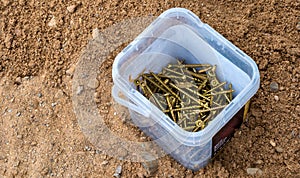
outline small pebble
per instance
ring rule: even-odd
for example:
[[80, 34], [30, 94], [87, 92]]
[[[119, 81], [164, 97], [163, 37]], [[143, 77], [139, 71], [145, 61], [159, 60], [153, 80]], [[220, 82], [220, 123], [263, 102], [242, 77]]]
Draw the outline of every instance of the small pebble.
[[262, 174], [262, 170], [258, 168], [247, 168], [247, 174], [252, 175], [257, 175], [255, 174], [261, 175]]
[[40, 173], [45, 176], [48, 172], [49, 174], [50, 169], [46, 167], [44, 167], [41, 171]]
[[99, 36], [100, 33], [98, 28], [94, 28], [96, 29], [93, 29], [92, 34], [92, 38], [95, 39]]
[[21, 77], [17, 77], [15, 81], [17, 85], [18, 84], [21, 84], [22, 80]]
[[295, 130], [292, 130], [291, 134], [294, 139], [296, 136]]
[[56, 103], [51, 103], [51, 106], [54, 107], [58, 104]]
[[19, 112], [17, 112], [16, 116], [19, 117], [21, 116], [21, 113]]
[[93, 149], [89, 147], [90, 146], [85, 146], [84, 151], [91, 151]]
[[13, 162], [13, 166], [15, 167], [18, 167], [20, 165], [20, 161], [17, 160], [14, 164]]
[[26, 75], [23, 79], [24, 81], [28, 81], [31, 77], [27, 76]]
[[279, 97], [276, 95], [275, 94], [274, 99], [277, 101], [279, 101]]
[[149, 174], [151, 174], [155, 173], [158, 169], [158, 162], [155, 158], [151, 153], [145, 152], [146, 153], [142, 153], [142, 156], [145, 161], [141, 163], [144, 168], [146, 169]]
[[270, 87], [270, 91], [273, 92], [277, 92], [279, 90], [279, 86], [277, 82], [271, 82]]
[[68, 6], [67, 9], [69, 13], [74, 13], [76, 9], [77, 5], [70, 5], [72, 6]]
[[97, 79], [90, 79], [88, 83], [88, 87], [89, 87], [93, 89], [94, 89], [98, 88], [100, 83], [99, 82]]
[[75, 70], [75, 66], [73, 64], [67, 71], [66, 69], [66, 73], [68, 76], [72, 76]]
[[120, 175], [116, 173], [115, 174], [114, 172], [113, 177], [120, 178]]
[[142, 140], [146, 140], [147, 138], [148, 137], [143, 137], [145, 136], [139, 138]]
[[115, 173], [121, 174], [122, 170], [122, 166], [120, 165], [118, 166], [117, 167]]
[[263, 161], [262, 160], [258, 160], [257, 159], [256, 164], [263, 164]]
[[37, 97], [38, 96], [40, 98], [43, 96], [42, 93], [38, 93]]
[[81, 84], [80, 86], [78, 86], [76, 93], [78, 95], [79, 95], [83, 92], [84, 88]]
[[270, 140], [270, 144], [274, 147], [276, 146], [276, 143], [272, 140]]
[[281, 91], [283, 91], [285, 88], [281, 86], [279, 89]]
[[300, 31], [300, 22], [298, 22], [296, 26], [296, 29]]
[[56, 25], [56, 20], [54, 16], [53, 16], [51, 20], [49, 21], [48, 26], [51, 27], [55, 27]]
[[107, 165], [109, 162], [105, 160], [106, 161], [104, 161], [100, 164], [104, 166]]
[[118, 166], [117, 167], [113, 176], [119, 178], [121, 173], [122, 173], [122, 166], [120, 165]]
[[275, 147], [276, 152], [281, 153], [284, 151], [283, 148], [276, 146], [278, 147]]

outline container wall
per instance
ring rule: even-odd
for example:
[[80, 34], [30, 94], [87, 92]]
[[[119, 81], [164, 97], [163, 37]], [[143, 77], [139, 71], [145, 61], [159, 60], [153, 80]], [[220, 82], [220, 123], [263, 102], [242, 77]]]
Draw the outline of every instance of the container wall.
[[208, 163], [210, 159], [212, 154], [211, 152], [212, 142], [210, 141], [200, 146], [194, 145], [195, 146], [186, 145], [179, 141], [174, 137], [173, 133], [169, 133], [163, 126], [158, 123], [151, 122], [153, 119], [145, 117], [133, 111], [130, 111], [131, 116], [134, 123], [136, 125], [147, 135], [151, 137], [166, 153], [170, 155], [176, 160], [186, 167], [192, 170], [198, 170], [203, 167]]
[[[140, 107], [150, 111], [150, 115], [146, 116], [136, 112], [132, 108], [128, 107], [133, 121], [140, 129], [153, 139], [170, 155], [186, 167], [196, 171], [207, 164], [212, 155], [212, 139], [230, 120], [255, 93], [259, 85], [259, 75], [257, 67], [250, 57], [245, 54], [207, 25], [202, 23], [197, 17], [188, 10], [180, 9], [173, 9], [164, 13], [127, 47], [118, 55], [114, 63], [113, 74], [114, 83], [130, 101]], [[219, 80], [229, 82], [233, 84], [234, 94], [234, 100], [202, 131], [195, 133], [188, 133], [179, 127], [162, 113], [158, 108], [148, 101], [139, 92], [135, 92], [135, 87], [131, 80], [138, 77], [139, 74], [151, 71], [157, 73], [170, 63], [176, 63], [178, 59], [184, 59], [186, 63], [192, 64], [199, 63], [206, 63], [217, 66], [217, 76]]]

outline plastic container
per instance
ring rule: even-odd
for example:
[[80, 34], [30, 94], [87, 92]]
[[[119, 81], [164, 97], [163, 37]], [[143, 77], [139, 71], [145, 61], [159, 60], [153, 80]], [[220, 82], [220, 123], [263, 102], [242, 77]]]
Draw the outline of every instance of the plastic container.
[[[133, 121], [141, 130], [154, 139], [161, 148], [184, 166], [195, 171], [205, 166], [209, 161], [223, 146], [232, 136], [235, 130], [242, 123], [244, 110], [244, 106], [251, 98], [255, 94], [259, 87], [259, 72], [256, 63], [248, 56], [218, 33], [208, 25], [201, 22], [199, 18], [189, 10], [181, 8], [174, 8], [166, 11], [162, 14], [117, 56], [114, 62], [112, 71], [114, 84], [112, 91], [113, 98], [119, 103], [128, 108]], [[232, 84], [235, 91], [233, 94], [234, 98], [214, 119], [206, 128], [198, 132], [187, 132], [181, 128], [140, 93], [136, 90], [134, 85], [131, 80], [137, 77], [141, 73], [149, 71], [160, 72], [168, 63], [175, 63], [178, 58], [187, 60], [184, 63], [208, 63], [213, 65], [217, 65], [217, 76], [222, 81], [226, 81]]]

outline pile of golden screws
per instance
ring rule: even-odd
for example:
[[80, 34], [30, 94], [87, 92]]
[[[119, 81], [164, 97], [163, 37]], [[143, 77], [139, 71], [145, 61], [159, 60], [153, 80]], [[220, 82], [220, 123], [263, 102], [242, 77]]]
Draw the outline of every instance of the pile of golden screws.
[[232, 100], [232, 84], [228, 85], [229, 89], [227, 90], [223, 89], [227, 82], [220, 83], [216, 76], [216, 67], [209, 64], [185, 64], [179, 60], [177, 64], [170, 64], [163, 69], [161, 73], [156, 74], [152, 72], [140, 74], [134, 81], [138, 91], [139, 91], [154, 104], [172, 119], [176, 123], [185, 130], [195, 132], [199, 131], [205, 128], [210, 121]]

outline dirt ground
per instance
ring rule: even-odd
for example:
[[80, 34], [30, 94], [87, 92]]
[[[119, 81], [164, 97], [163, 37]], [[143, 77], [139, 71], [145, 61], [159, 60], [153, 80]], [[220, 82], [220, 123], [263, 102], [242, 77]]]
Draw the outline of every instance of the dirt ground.
[[[163, 177], [246, 177], [252, 174], [248, 168], [258, 168], [254, 176], [271, 177], [300, 177], [300, 31], [300, 2], [296, 0], [217, 1], [203, 0], [179, 1], [157, 0], [145, 2], [138, 0], [92, 0], [70, 1], [0, 0], [0, 95], [0, 177], [112, 177], [119, 165], [122, 169], [121, 177], [142, 177], [146, 176]], [[124, 161], [101, 154], [94, 145], [89, 142], [80, 130], [72, 105], [72, 75], [82, 52], [91, 38], [93, 29], [97, 28], [101, 31], [113, 24], [129, 18], [152, 15], [157, 16], [171, 7], [183, 7], [189, 9], [255, 60], [259, 67], [261, 83], [260, 88], [253, 98], [247, 120], [233, 138], [215, 159], [204, 168], [196, 172], [186, 169], [170, 157], [166, 156], [158, 160], [158, 170], [150, 175], [142, 164]], [[146, 139], [144, 135], [135, 133], [129, 131], [123, 136], [128, 137], [133, 135], [141, 140]], [[110, 88], [102, 91], [100, 82], [100, 97], [110, 97]], [[108, 75], [111, 74], [111, 61], [105, 68]], [[272, 82], [278, 83], [278, 90], [274, 90]]]

